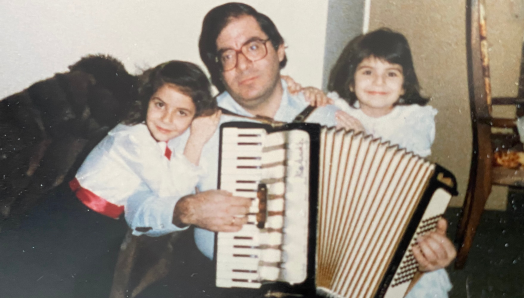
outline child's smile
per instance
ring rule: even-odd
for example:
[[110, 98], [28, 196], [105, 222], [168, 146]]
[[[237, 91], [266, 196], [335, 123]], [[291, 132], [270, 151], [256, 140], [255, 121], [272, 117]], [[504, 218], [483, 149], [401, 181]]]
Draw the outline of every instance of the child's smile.
[[188, 128], [192, 121], [196, 112], [196, 108], [191, 98], [180, 92], [175, 85], [165, 84], [154, 93], [149, 102], [146, 120], [146, 124], [153, 138], [158, 141], [167, 141], [180, 135]]
[[360, 107], [365, 114], [372, 117], [381, 117], [391, 112], [393, 106], [404, 93], [403, 85], [404, 79], [402, 66], [398, 64], [392, 64], [384, 60], [373, 57], [367, 57], [358, 66], [354, 78], [354, 87], [350, 85], [350, 90], [355, 93], [360, 105]]

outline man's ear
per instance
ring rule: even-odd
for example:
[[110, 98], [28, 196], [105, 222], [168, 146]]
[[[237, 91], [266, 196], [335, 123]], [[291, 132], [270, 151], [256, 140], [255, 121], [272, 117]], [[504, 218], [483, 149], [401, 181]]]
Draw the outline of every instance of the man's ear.
[[282, 44], [280, 44], [277, 50], [277, 54], [278, 56], [279, 62], [282, 62], [284, 60], [285, 56], [285, 46], [282, 42]]

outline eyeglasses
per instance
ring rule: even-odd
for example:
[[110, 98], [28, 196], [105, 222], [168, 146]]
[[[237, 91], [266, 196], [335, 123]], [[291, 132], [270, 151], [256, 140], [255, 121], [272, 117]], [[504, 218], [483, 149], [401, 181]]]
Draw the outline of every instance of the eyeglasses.
[[221, 64], [223, 71], [227, 71], [231, 70], [236, 67], [238, 58], [238, 54], [241, 53], [249, 60], [253, 62], [263, 59], [268, 53], [266, 44], [269, 40], [269, 38], [265, 40], [258, 39], [254, 39], [250, 40], [243, 44], [240, 50], [228, 49], [223, 50], [219, 51], [215, 59], [216, 62]]

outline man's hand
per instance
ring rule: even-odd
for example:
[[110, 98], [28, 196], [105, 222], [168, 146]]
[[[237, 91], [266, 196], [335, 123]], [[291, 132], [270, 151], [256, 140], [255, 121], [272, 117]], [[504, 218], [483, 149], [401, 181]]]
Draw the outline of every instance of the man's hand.
[[201, 228], [216, 232], [232, 232], [239, 231], [247, 221], [247, 216], [251, 203], [251, 199], [242, 197], [235, 197], [229, 192], [222, 190], [208, 190], [210, 191], [201, 192], [197, 194], [186, 196], [180, 199], [176, 205], [173, 216], [173, 223], [178, 226], [191, 225], [195, 225]]
[[418, 240], [418, 244], [412, 248], [415, 259], [419, 262], [419, 270], [423, 272], [432, 271], [439, 269], [444, 268], [450, 264], [456, 256], [456, 251], [454, 246], [450, 240], [446, 237], [447, 223], [445, 219], [441, 218], [438, 222], [436, 231], [424, 235]]
[[305, 99], [311, 106], [320, 107], [326, 106], [326, 105], [335, 103], [334, 102], [332, 98], [327, 97], [325, 93], [321, 90], [317, 88], [313, 87], [306, 87], [301, 90], [303, 92]]

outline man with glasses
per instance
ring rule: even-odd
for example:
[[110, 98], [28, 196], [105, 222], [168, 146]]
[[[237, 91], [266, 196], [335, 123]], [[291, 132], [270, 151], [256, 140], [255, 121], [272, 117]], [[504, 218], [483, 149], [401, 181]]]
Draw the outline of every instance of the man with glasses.
[[[280, 76], [280, 69], [284, 67], [287, 61], [283, 39], [273, 22], [266, 16], [247, 5], [239, 3], [228, 3], [212, 9], [204, 19], [199, 43], [200, 55], [211, 75], [212, 81], [221, 93], [217, 98], [218, 105], [229, 112], [230, 116], [223, 114], [221, 122], [240, 121], [255, 121], [249, 118], [258, 116], [284, 122], [292, 122], [308, 105], [301, 94], [295, 95], [290, 94], [285, 83]], [[149, 216], [135, 216], [131, 222], [133, 227], [147, 227], [152, 228], [148, 233], [162, 234], [193, 225], [195, 242], [198, 248], [207, 259], [212, 260], [214, 255], [214, 232], [223, 232], [238, 231], [246, 221], [250, 203], [249, 199], [233, 196], [228, 192], [217, 190], [219, 136], [217, 132], [203, 149], [200, 165], [208, 172], [199, 185], [200, 193], [183, 197], [177, 200], [174, 210], [164, 206], [149, 204], [140, 204], [140, 212]], [[214, 288], [214, 275], [212, 263], [204, 259], [192, 268], [196, 273], [193, 279], [184, 283], [184, 289], [177, 288], [183, 284], [172, 287], [173, 291], [186, 291], [191, 288], [198, 291], [184, 297], [199, 295], [206, 297], [220, 297], [220, 290]], [[317, 108], [309, 117], [308, 121], [330, 126], [336, 126], [335, 115], [337, 108], [333, 106]], [[438, 256], [435, 268], [447, 266], [454, 256]], [[241, 297], [246, 294], [240, 290], [237, 294]], [[439, 292], [439, 288], [433, 288], [431, 292]], [[162, 296], [156, 292], [150, 296]], [[228, 298], [234, 293], [226, 292]], [[171, 220], [162, 222], [161, 218]], [[447, 296], [446, 289], [442, 289]]]

